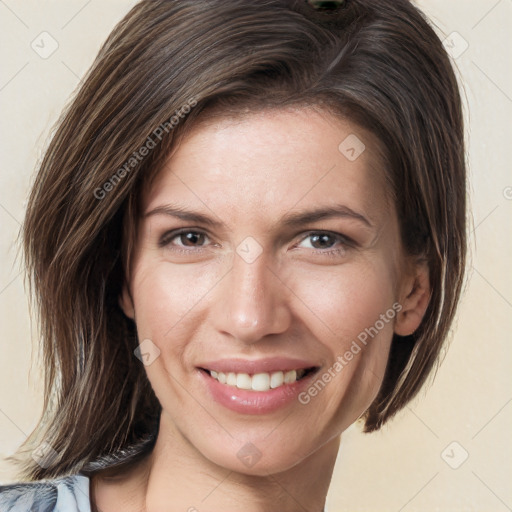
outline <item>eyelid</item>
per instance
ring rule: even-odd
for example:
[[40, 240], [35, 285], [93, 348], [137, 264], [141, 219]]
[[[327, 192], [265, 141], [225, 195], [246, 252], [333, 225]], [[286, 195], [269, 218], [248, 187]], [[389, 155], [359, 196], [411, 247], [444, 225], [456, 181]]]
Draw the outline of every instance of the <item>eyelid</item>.
[[[170, 244], [171, 240], [172, 240], [182, 234], [191, 232], [200, 234], [204, 235], [209, 239], [211, 239], [210, 235], [204, 230], [199, 228], [191, 227], [184, 227], [182, 228], [178, 228], [171, 230], [165, 232], [159, 239], [158, 243], [160, 247], [164, 247]], [[197, 249], [191, 248], [193, 250], [200, 250], [204, 247], [198, 246]]]
[[[333, 237], [342, 246], [337, 248], [328, 247], [323, 249], [310, 249], [312, 252], [320, 254], [339, 253], [349, 248], [354, 248], [359, 245], [351, 238], [341, 233], [333, 231], [317, 229], [299, 233], [300, 239], [295, 245], [296, 246], [308, 238], [314, 235], [320, 235], [327, 234]], [[171, 245], [170, 241], [182, 234], [191, 232], [204, 235], [211, 241], [212, 237], [204, 229], [186, 226], [167, 231], [160, 237], [158, 244], [161, 248]], [[188, 252], [192, 251], [197, 252], [204, 250], [206, 246], [189, 247], [184, 249], [185, 246], [181, 246], [177, 245], [175, 250], [184, 252]]]
[[[303, 233], [300, 242], [311, 236], [321, 234], [327, 234], [331, 236], [341, 243], [346, 246], [352, 247], [356, 247], [358, 244], [352, 239], [344, 234], [333, 231], [327, 230], [310, 230]], [[325, 249], [327, 252], [330, 248]], [[322, 251], [320, 248], [318, 251]]]

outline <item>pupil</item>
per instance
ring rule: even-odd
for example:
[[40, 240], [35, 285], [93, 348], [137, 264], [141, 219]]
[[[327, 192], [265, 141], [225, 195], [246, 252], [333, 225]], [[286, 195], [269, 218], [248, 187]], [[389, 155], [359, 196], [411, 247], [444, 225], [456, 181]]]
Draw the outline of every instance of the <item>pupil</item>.
[[[185, 239], [185, 241], [184, 245], [192, 245], [196, 245], [198, 241], [200, 241], [202, 236], [203, 236], [201, 233], [189, 232], [182, 235]], [[188, 242], [192, 243], [188, 244]]]
[[314, 247], [316, 243], [320, 242], [320, 248], [325, 248], [325, 244], [326, 245], [330, 247], [333, 244], [328, 242], [331, 236], [328, 234], [323, 234], [321, 235], [312, 235], [312, 243]]

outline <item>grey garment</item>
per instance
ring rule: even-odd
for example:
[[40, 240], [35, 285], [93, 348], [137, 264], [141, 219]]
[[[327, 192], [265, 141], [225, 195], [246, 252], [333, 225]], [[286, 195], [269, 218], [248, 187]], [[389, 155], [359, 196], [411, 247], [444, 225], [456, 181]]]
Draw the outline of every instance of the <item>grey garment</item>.
[[[0, 485], [0, 512], [91, 512], [90, 501], [90, 482], [88, 477], [81, 475], [75, 475], [57, 479], [27, 483]], [[326, 507], [323, 512], [328, 512]]]
[[91, 512], [90, 501], [90, 483], [88, 477], [81, 475], [75, 475], [66, 477], [35, 482], [0, 485], [0, 512]]

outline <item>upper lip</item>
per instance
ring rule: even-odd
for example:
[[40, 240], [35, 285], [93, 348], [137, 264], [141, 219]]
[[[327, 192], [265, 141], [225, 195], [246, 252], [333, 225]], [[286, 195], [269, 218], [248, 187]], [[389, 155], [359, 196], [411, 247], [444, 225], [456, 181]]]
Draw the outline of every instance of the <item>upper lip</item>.
[[198, 367], [206, 370], [227, 373], [231, 372], [236, 373], [245, 373], [249, 374], [264, 373], [271, 373], [277, 371], [284, 371], [313, 368], [319, 365], [313, 362], [305, 360], [283, 357], [274, 357], [272, 358], [265, 358], [253, 360], [247, 360], [238, 358], [224, 359], [206, 362], [202, 364], [198, 365]]

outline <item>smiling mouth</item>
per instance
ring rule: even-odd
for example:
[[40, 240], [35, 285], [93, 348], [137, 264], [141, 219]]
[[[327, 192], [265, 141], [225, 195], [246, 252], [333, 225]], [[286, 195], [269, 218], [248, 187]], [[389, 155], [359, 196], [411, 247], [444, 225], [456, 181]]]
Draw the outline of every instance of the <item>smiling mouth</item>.
[[225, 372], [219, 372], [202, 368], [200, 369], [218, 382], [238, 389], [262, 392], [268, 391], [292, 384], [317, 371], [317, 367], [303, 368], [294, 370], [284, 371], [265, 372], [252, 374], [245, 373]]

